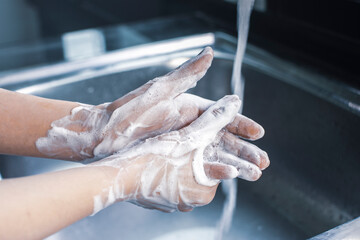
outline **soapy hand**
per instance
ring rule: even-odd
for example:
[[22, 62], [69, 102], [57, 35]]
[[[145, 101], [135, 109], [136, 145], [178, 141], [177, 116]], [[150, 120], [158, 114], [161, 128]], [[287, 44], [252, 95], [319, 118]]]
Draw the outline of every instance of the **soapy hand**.
[[[196, 119], [215, 102], [183, 92], [195, 86], [197, 81], [203, 77], [210, 66], [213, 56], [212, 48], [205, 48], [198, 56], [188, 61], [175, 70], [164, 76], [152, 80], [121, 98], [113, 102], [96, 106], [82, 105], [73, 109], [70, 115], [53, 122], [47, 136], [37, 140], [36, 144], [39, 151], [48, 156], [62, 159], [91, 161], [103, 158], [143, 140], [172, 130], [176, 130], [188, 125]], [[216, 148], [210, 146], [215, 155], [223, 156], [230, 152], [264, 169], [270, 164], [266, 153], [251, 144], [240, 139], [237, 136], [252, 140], [263, 137], [264, 129], [258, 124], [238, 113], [232, 122], [217, 137], [217, 145], [221, 145], [227, 152], [220, 151]], [[226, 157], [228, 162], [232, 162], [231, 157]]]
[[[121, 98], [111, 103], [102, 104], [97, 106], [81, 105], [73, 109], [70, 115], [53, 122], [49, 131], [47, 137], [41, 138], [36, 142], [37, 147], [40, 152], [51, 157], [75, 160], [94, 160], [103, 158], [136, 142], [168, 131], [181, 125], [179, 121], [181, 106], [177, 106], [174, 99], [182, 93], [195, 86], [197, 81], [202, 78], [211, 64], [213, 53], [211, 48], [206, 48], [196, 57], [185, 63], [177, 69], [164, 76], [153, 79], [144, 85]], [[181, 121], [185, 121], [182, 117]]]
[[184, 128], [154, 137], [100, 161], [91, 164], [88, 166], [106, 166], [118, 169], [114, 182], [108, 189], [94, 199], [95, 204], [94, 213], [116, 201], [128, 201], [147, 208], [153, 208], [168, 212], [177, 210], [188, 211], [197, 206], [208, 204], [214, 198], [219, 179], [234, 178], [240, 175], [249, 180], [257, 180], [261, 175], [261, 171], [258, 166], [239, 158], [231, 152], [226, 150], [227, 146], [215, 140], [224, 134], [224, 127], [234, 120], [240, 107], [241, 103], [237, 96], [225, 96], [206, 110], [200, 117]]

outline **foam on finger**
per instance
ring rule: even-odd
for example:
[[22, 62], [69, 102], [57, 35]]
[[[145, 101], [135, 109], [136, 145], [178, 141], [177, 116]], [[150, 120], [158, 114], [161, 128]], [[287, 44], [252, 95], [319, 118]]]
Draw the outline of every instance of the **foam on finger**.
[[228, 123], [232, 121], [235, 116], [240, 108], [241, 102], [237, 96], [233, 95], [231, 96], [226, 96], [221, 99], [214, 104], [195, 121], [187, 127], [183, 129], [183, 134], [187, 133], [193, 140], [196, 145], [196, 149], [192, 163], [194, 175], [195, 178], [198, 183], [205, 186], [215, 186], [218, 182], [217, 180], [209, 178], [206, 174], [204, 167], [204, 152], [207, 146], [212, 143], [215, 139], [217, 135]]
[[244, 160], [224, 151], [221, 151], [217, 154], [219, 154], [219, 161], [225, 164], [228, 164], [234, 166], [238, 171], [238, 177], [248, 181], [255, 181], [259, 179], [261, 177], [262, 173], [258, 166], [245, 160]]
[[235, 117], [234, 121], [230, 123], [227, 127], [228, 130], [232, 133], [246, 139], [252, 140], [256, 140], [261, 138], [264, 136], [265, 132], [264, 128], [259, 124], [252, 120], [240, 114], [239, 114]]
[[231, 133], [227, 132], [225, 132], [222, 138], [224, 147], [227, 151], [243, 159], [253, 163], [255, 164], [262, 170], [268, 167], [270, 163], [267, 153], [256, 146], [248, 142], [237, 137]]
[[[229, 123], [233, 120], [237, 113], [241, 105], [241, 101], [239, 100], [238, 96], [234, 95], [227, 95], [219, 100], [214, 104], [207, 109], [197, 120], [191, 123], [188, 127], [184, 128], [184, 132], [185, 131], [192, 134], [196, 138], [201, 137], [203, 140], [206, 135], [207, 145], [211, 143], [215, 138], [219, 131], [225, 127]], [[197, 139], [200, 141], [202, 139]]]
[[232, 179], [237, 177], [238, 175], [238, 171], [234, 166], [221, 163], [217, 162], [211, 162], [213, 163], [208, 162], [206, 163], [204, 163], [204, 168], [206, 173], [208, 177], [215, 179]]
[[186, 92], [190, 88], [196, 87], [196, 82], [200, 80], [206, 73], [208, 69], [211, 65], [214, 54], [211, 47], [206, 47], [195, 57], [191, 58], [191, 59], [184, 63], [175, 70], [164, 76], [162, 78], [159, 82], [159, 85], [165, 81], [166, 84], [170, 84], [172, 87], [172, 91], [171, 95], [174, 97], [180, 94]]

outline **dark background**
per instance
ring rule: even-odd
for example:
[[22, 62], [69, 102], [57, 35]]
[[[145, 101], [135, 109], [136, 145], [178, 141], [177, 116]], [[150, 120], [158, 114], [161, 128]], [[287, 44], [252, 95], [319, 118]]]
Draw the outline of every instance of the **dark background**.
[[[360, 37], [360, 0], [355, 0], [266, 0], [266, 11], [253, 11], [250, 28], [249, 41], [279, 56], [283, 56], [300, 64], [308, 65], [310, 68], [319, 69], [334, 75], [348, 83], [360, 87], [359, 79]], [[16, 2], [23, 2], [31, 7], [37, 17], [38, 36], [42, 38], [49, 38], [58, 36], [65, 32], [88, 28], [99, 27], [134, 22], [140, 22], [149, 19], [202, 12], [208, 17], [209, 21], [219, 26], [225, 31], [236, 36], [236, 8], [235, 1], [229, 2], [222, 0], [108, 0], [1, 0], [0, 4]], [[26, 34], [19, 40], [27, 40], [32, 34]], [[0, 47], [4, 45], [0, 40]]]

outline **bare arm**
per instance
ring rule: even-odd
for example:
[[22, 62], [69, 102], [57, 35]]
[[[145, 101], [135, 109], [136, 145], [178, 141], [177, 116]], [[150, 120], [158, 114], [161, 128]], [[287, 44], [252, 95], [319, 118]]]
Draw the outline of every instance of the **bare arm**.
[[88, 168], [90, 167], [82, 167], [74, 169], [14, 179], [9, 179], [0, 181], [0, 190], [1, 194], [0, 201], [0, 239], [41, 239], [91, 214], [94, 207], [93, 196], [100, 193], [102, 189], [107, 188], [113, 178], [111, 169], [106, 167]]
[[[109, 205], [119, 201], [128, 201], [147, 208], [153, 208], [168, 212], [177, 210], [188, 211], [195, 207], [207, 204], [213, 199], [220, 179], [240, 177], [251, 181], [256, 180], [261, 176], [260, 168], [255, 164], [231, 154], [231, 164], [212, 163], [213, 159], [206, 152], [216, 152], [220, 153], [225, 150], [222, 143], [213, 147], [212, 143], [216, 137], [223, 133], [221, 129], [229, 123], [235, 116], [240, 106], [240, 102], [237, 97], [227, 96], [220, 100], [206, 111], [202, 116], [185, 128], [160, 135], [132, 147], [127, 150], [86, 166], [68, 170], [21, 178], [0, 181], [0, 239], [41, 239]], [[193, 163], [198, 161], [204, 161], [204, 167]]]
[[38, 151], [35, 144], [38, 139], [46, 136], [52, 122], [69, 114], [73, 108], [78, 106], [78, 103], [48, 99], [23, 94], [0, 89], [0, 154], [23, 155], [41, 157], [48, 157]]

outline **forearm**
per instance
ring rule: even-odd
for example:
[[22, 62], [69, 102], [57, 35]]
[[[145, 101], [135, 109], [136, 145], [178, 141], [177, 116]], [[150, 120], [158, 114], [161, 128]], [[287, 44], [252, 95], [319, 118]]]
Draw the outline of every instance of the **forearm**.
[[94, 209], [94, 197], [113, 184], [114, 176], [118, 173], [113, 168], [105, 167], [79, 167], [79, 168], [28, 177], [0, 181], [0, 223], [0, 239], [41, 239], [93, 213]]
[[39, 152], [34, 143], [41, 137], [45, 137], [49, 129], [52, 122], [65, 116], [70, 114], [71, 110], [79, 105], [78, 103], [72, 102], [47, 99], [29, 95], [22, 94], [0, 89], [0, 142], [0, 154], [23, 155], [41, 157], [48, 157]]

